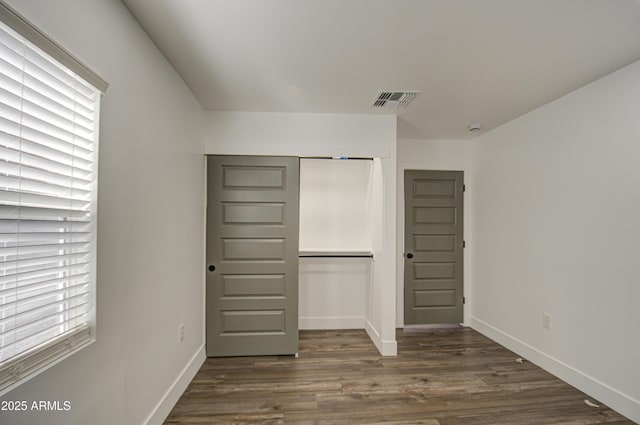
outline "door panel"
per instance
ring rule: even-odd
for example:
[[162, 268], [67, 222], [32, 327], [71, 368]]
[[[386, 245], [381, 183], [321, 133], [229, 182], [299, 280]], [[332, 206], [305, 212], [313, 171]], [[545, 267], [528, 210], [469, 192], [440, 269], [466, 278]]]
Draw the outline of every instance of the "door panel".
[[413, 224], [416, 225], [440, 224], [455, 225], [456, 221], [456, 209], [447, 207], [414, 207]]
[[266, 261], [285, 261], [285, 239], [274, 239], [244, 238], [240, 239], [232, 238], [225, 238], [221, 240], [223, 245], [222, 252], [222, 259], [226, 261], [236, 261], [251, 262], [263, 260]]
[[244, 224], [248, 225], [271, 224], [275, 224], [284, 225], [284, 213], [285, 203], [272, 204], [262, 203], [246, 203], [223, 203], [223, 220], [224, 224]]
[[207, 356], [232, 356], [294, 354], [298, 351], [298, 194], [299, 171], [298, 158], [287, 157], [208, 156], [207, 259], [207, 264], [216, 268], [207, 272]]
[[426, 324], [459, 323], [463, 321], [463, 245], [463, 173], [456, 171], [420, 171], [406, 170], [405, 175], [405, 298], [404, 318], [405, 324]]

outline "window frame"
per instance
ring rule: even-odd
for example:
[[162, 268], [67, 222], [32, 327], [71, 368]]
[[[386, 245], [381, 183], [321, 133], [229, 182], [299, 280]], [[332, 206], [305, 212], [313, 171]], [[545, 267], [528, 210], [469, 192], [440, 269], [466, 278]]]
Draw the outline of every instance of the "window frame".
[[97, 90], [97, 95], [95, 109], [93, 149], [91, 156], [93, 160], [93, 178], [90, 185], [90, 202], [93, 207], [91, 238], [88, 243], [91, 247], [88, 257], [90, 278], [88, 295], [90, 306], [89, 320], [66, 333], [59, 334], [31, 349], [5, 360], [0, 368], [0, 397], [21, 384], [96, 341], [95, 334], [96, 281], [97, 219], [98, 151], [99, 147], [100, 108], [101, 98], [108, 88], [108, 83], [96, 73], [77, 59], [68, 51], [53, 40], [4, 2], [0, 0], [0, 21], [35, 47], [68, 71]]

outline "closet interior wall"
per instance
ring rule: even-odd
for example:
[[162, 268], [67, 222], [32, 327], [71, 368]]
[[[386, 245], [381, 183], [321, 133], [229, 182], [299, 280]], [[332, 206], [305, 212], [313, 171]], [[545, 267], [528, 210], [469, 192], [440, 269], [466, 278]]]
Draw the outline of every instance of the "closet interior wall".
[[300, 158], [300, 251], [299, 274], [299, 315], [301, 329], [365, 329], [367, 289], [371, 284], [372, 238], [370, 191], [374, 189], [371, 184], [373, 159], [362, 159]]

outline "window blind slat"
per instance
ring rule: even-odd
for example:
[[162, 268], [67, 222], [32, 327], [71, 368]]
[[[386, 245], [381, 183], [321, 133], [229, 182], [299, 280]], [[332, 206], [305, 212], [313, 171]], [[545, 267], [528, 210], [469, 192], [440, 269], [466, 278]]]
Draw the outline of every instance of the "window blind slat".
[[[1, 56], [4, 52], [0, 43], [0, 73], [5, 76], [4, 80], [10, 86], [15, 87], [15, 84], [19, 84], [21, 91], [28, 90], [32, 93], [37, 93], [61, 106], [60, 110], [70, 110], [88, 120], [88, 122], [94, 122], [95, 115], [95, 111], [91, 105], [86, 103], [77, 103], [72, 94], [48, 85], [41, 79], [25, 73], [23, 69], [25, 62], [20, 58], [12, 56]], [[13, 83], [9, 82], [10, 79]]]
[[35, 78], [28, 75], [24, 75], [24, 86], [45, 96], [66, 107], [74, 110], [79, 114], [92, 121], [95, 121], [95, 111], [91, 108], [79, 103], [75, 102], [74, 99], [59, 91], [56, 88], [48, 86], [45, 82], [40, 79]]
[[[46, 339], [50, 339], [51, 337], [62, 333], [70, 327], [78, 323], [82, 323], [77, 316], [60, 322], [54, 322], [52, 326], [44, 327], [44, 329], [40, 329], [35, 333], [23, 338], [16, 338], [11, 346], [15, 347], [11, 352], [11, 357], [18, 355], [30, 349], [34, 344], [43, 339], [43, 334], [46, 334]], [[5, 360], [3, 357], [8, 357], [5, 350], [0, 350], [0, 359]], [[60, 329], [64, 327], [64, 330]]]
[[81, 211], [86, 210], [90, 203], [89, 201], [70, 199], [25, 192], [17, 192], [0, 188], [0, 203], [4, 203], [4, 205], [23, 205], [31, 207], [58, 208], [67, 208]]
[[10, 162], [6, 162], [0, 161], [0, 175], [10, 176], [16, 178], [22, 177], [31, 181], [62, 187], [66, 187], [71, 189], [84, 191], [90, 193], [91, 186], [90, 181], [73, 177], [72, 179], [67, 175], [65, 175], [28, 167], [21, 167], [17, 164]]
[[[3, 158], [7, 161], [14, 163], [19, 163], [23, 162], [20, 155], [27, 155], [24, 166], [31, 166], [34, 168], [48, 170], [60, 173], [72, 173], [77, 170], [81, 177], [87, 178], [93, 171], [93, 164], [86, 159], [62, 152], [32, 140], [24, 138], [20, 141], [19, 146], [15, 147], [15, 143], [10, 143], [10, 146], [1, 146]], [[0, 118], [0, 132], [5, 123], [4, 119]]]
[[58, 88], [61, 92], [79, 96], [83, 104], [92, 105], [95, 101], [95, 96], [98, 94], [82, 83], [68, 70], [56, 64], [36, 50], [27, 50], [25, 53], [26, 64], [24, 68], [26, 73], [40, 79], [46, 80], [47, 85]]
[[24, 48], [24, 39], [9, 29], [3, 26], [0, 30], [0, 38], [3, 50], [6, 50], [5, 55], [9, 56], [13, 55], [26, 58], [32, 66], [38, 69], [33, 73], [38, 76], [50, 78], [49, 85], [60, 86], [62, 90], [68, 90], [82, 95], [86, 98], [86, 102], [90, 104], [95, 100], [96, 90], [90, 85], [78, 79], [73, 72], [53, 59], [47, 54], [36, 48]]
[[83, 139], [85, 146], [91, 146], [91, 138], [95, 129], [89, 126], [93, 123], [89, 121], [87, 125], [83, 124], [89, 120], [82, 120], [77, 119], [78, 114], [74, 111], [62, 108], [55, 104], [49, 105], [35, 99], [33, 100], [28, 96], [24, 96], [22, 104], [23, 111], [31, 116], [40, 120], [45, 123], [63, 130]]
[[71, 243], [41, 244], [28, 246], [0, 247], [0, 256], [8, 258], [6, 261], [12, 261], [17, 259], [30, 258], [34, 256], [38, 256], [50, 252], [54, 252], [60, 250], [68, 252], [91, 252], [88, 247], [89, 242], [73, 242]]
[[60, 233], [37, 233], [20, 235], [20, 239], [16, 234], [6, 234], [0, 233], [0, 243], [7, 247], [16, 246], [21, 246], [58, 243], [72, 242], [84, 240], [85, 241], [93, 237], [92, 232], [78, 232], [73, 234], [73, 239], [67, 235]]
[[92, 122], [73, 110], [54, 102], [30, 89], [25, 94], [25, 87], [18, 82], [8, 77], [0, 71], [0, 98], [2, 102], [11, 107], [18, 109], [24, 108], [24, 111], [30, 115], [48, 123], [70, 132], [79, 134], [84, 140], [86, 146], [91, 146], [90, 139], [94, 130]]
[[0, 88], [5, 92], [4, 96], [16, 96], [25, 100], [36, 106], [61, 117], [75, 124], [82, 126], [84, 130], [90, 132], [94, 130], [95, 124], [95, 110], [79, 105], [74, 104], [73, 99], [64, 97], [57, 93], [49, 90], [40, 82], [36, 80], [33, 81], [29, 80], [24, 84], [21, 64], [16, 65], [8, 62], [0, 58]]
[[[13, 342], [30, 336], [36, 333], [32, 329], [39, 331], [43, 328], [42, 323], [56, 319], [59, 314], [56, 301], [50, 304], [20, 316], [20, 322], [6, 320], [6, 326], [0, 320], [0, 340], [4, 338], [11, 338]], [[70, 319], [75, 319], [87, 314], [89, 303], [87, 294], [80, 294], [72, 298], [68, 298], [66, 302], [76, 304], [76, 305], [68, 309]]]
[[[95, 317], [96, 182], [98, 122], [101, 94], [98, 90], [0, 21], [0, 392], [24, 378], [22, 371], [29, 374], [90, 341]], [[0, 1], [0, 19], [8, 19], [40, 42], [48, 39]], [[55, 46], [52, 51], [64, 52]]]
[[18, 59], [21, 61], [24, 54], [24, 49], [25, 49], [23, 41], [16, 38], [3, 29], [0, 28], [0, 46], [3, 50], [2, 58], [9, 57]]
[[[71, 165], [65, 163], [59, 162], [47, 157], [22, 151], [17, 148], [0, 145], [0, 155], [7, 162], [13, 165], [18, 165], [23, 168], [29, 168], [48, 173], [52, 173], [65, 176], [73, 175], [75, 180], [82, 180], [88, 184], [93, 183], [93, 171], [84, 169]], [[0, 139], [2, 139], [2, 133], [0, 133]]]
[[[70, 131], [68, 128], [57, 126], [36, 115], [28, 102], [17, 102], [10, 97], [4, 97], [0, 103], [0, 111], [5, 121], [9, 121], [6, 126], [5, 132], [24, 139], [29, 139], [33, 142], [54, 150], [64, 153], [76, 155], [80, 156], [93, 154], [91, 150], [87, 149], [76, 143], [76, 141], [81, 141], [86, 145], [89, 141], [88, 137], [92, 137], [94, 131], [86, 131], [87, 135], [86, 137], [80, 132], [81, 128], [72, 126]], [[51, 116], [45, 117], [53, 121], [55, 117]], [[15, 131], [17, 127], [20, 132]]]
[[10, 190], [26, 192], [38, 195], [43, 195], [59, 197], [72, 200], [85, 200], [91, 193], [91, 191], [73, 187], [71, 180], [68, 185], [49, 183], [45, 181], [12, 175], [4, 175], [2, 185], [5, 190]]
[[53, 253], [51, 255], [41, 256], [22, 259], [0, 263], [0, 273], [2, 273], [6, 276], [8, 276], [29, 271], [34, 271], [48, 269], [52, 265], [58, 265], [62, 262], [67, 262], [83, 258], [86, 259], [88, 253], [84, 252], [71, 253], [63, 252]]
[[[62, 324], [57, 318], [58, 314], [57, 311], [49, 306], [46, 308], [36, 311], [29, 322], [29, 317], [25, 317], [25, 321], [18, 326], [7, 327], [4, 335], [0, 332], [0, 343], [3, 340], [15, 343], [28, 338], [47, 329], [53, 328]], [[87, 308], [89, 306], [86, 293], [74, 299], [69, 298], [69, 303], [78, 304], [68, 309], [68, 321], [77, 320], [88, 313]], [[39, 317], [34, 320], [33, 317]]]
[[53, 267], [47, 268], [49, 269], [22, 272], [7, 276], [0, 276], [0, 286], [3, 287], [10, 285], [18, 279], [19, 283], [19, 286], [29, 287], [33, 288], [37, 284], [44, 284], [48, 282], [64, 278], [64, 273], [69, 272], [66, 277], [81, 274], [86, 272], [86, 268], [91, 264], [87, 262], [88, 263], [83, 263]]
[[3, 92], [3, 96], [5, 99], [7, 94], [20, 97], [24, 87], [19, 79], [21, 77], [20, 72], [21, 71], [0, 59], [0, 87]]
[[[84, 137], [89, 138], [91, 133], [95, 132], [95, 111], [90, 110], [82, 111], [77, 108], [71, 109], [68, 107], [74, 105], [64, 105], [56, 100], [46, 96], [29, 87], [23, 87], [23, 94], [25, 99], [35, 105], [39, 105], [44, 109], [65, 119], [72, 123], [81, 127], [88, 135]], [[91, 141], [85, 141], [85, 147], [93, 147]]]
[[32, 194], [58, 197], [62, 197], [69, 200], [86, 201], [91, 194], [91, 191], [73, 187], [71, 181], [69, 186], [65, 186], [51, 183], [47, 183], [41, 180], [38, 180], [26, 178], [21, 178], [13, 176], [6, 176], [4, 180], [4, 188], [8, 190], [18, 190]]
[[2, 312], [10, 311], [14, 314], [11, 317], [14, 321], [9, 320], [9, 317], [2, 319], [5, 334], [11, 328], [16, 328], [22, 323], [29, 321], [28, 318], [33, 316], [38, 311], [46, 310], [59, 304], [62, 300], [71, 301], [78, 296], [89, 296], [89, 291], [86, 283], [83, 283], [56, 289], [40, 295], [17, 301], [10, 302]]
[[[25, 290], [38, 291], [49, 286], [67, 283], [70, 285], [72, 284], [89, 283], [89, 272], [82, 272], [67, 275], [63, 277], [47, 279], [33, 282], [29, 284], [25, 283], [20, 285], [20, 288], [24, 288]], [[0, 288], [4, 288], [3, 291], [11, 290], [15, 291], [17, 284], [16, 280], [9, 280], [6, 284], [0, 284]], [[4, 296], [11, 296], [10, 292], [6, 292]], [[4, 307], [0, 307], [0, 313], [4, 311]]]
[[89, 218], [92, 212], [88, 211], [77, 211], [64, 208], [50, 208], [52, 209], [42, 208], [19, 207], [17, 206], [0, 204], [0, 219], [13, 219], [36, 220], [40, 219], [49, 220], [67, 220], [71, 221], [76, 220], [85, 220]]
[[20, 232], [29, 234], [38, 233], [49, 233], [64, 234], [72, 236], [73, 234], [91, 230], [91, 222], [58, 220], [0, 220], [0, 233], [9, 233], [10, 229], [14, 229], [14, 223], [18, 223], [19, 229]]
[[21, 91], [24, 97], [29, 100], [37, 99], [41, 100], [42, 106], [48, 105], [52, 105], [58, 113], [72, 112], [73, 116], [81, 117], [86, 124], [90, 125], [94, 123], [95, 119], [95, 110], [90, 106], [76, 103], [74, 99], [70, 97], [66, 94], [46, 85], [43, 81], [32, 76], [24, 74], [22, 68], [22, 62], [18, 63], [0, 59], [0, 85], [15, 94], [20, 95]]
[[88, 295], [88, 291], [86, 288], [86, 283], [61, 288], [58, 288], [45, 292], [40, 293], [14, 301], [9, 302], [3, 310], [14, 309], [18, 312], [14, 316], [17, 320], [24, 314], [30, 313], [41, 308], [54, 305], [58, 302], [79, 295]]

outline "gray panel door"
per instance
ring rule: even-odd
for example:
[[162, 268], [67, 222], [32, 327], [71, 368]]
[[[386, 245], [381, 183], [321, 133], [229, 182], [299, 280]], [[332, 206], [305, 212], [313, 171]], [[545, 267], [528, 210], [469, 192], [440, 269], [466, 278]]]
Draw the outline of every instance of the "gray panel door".
[[206, 316], [207, 356], [237, 356], [295, 354], [298, 350], [298, 246], [299, 158], [290, 157], [208, 156], [208, 165]]
[[429, 324], [462, 323], [463, 317], [463, 171], [424, 171], [406, 170], [405, 175], [405, 249], [404, 320], [405, 324]]

